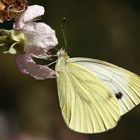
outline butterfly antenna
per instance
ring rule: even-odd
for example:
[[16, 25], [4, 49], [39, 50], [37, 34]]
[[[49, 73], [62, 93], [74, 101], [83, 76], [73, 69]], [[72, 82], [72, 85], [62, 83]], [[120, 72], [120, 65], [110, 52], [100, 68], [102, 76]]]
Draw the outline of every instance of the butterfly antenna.
[[61, 29], [63, 37], [63, 38], [65, 49], [67, 48], [67, 41], [65, 31], [66, 18], [64, 16], [62, 20], [63, 22], [61, 26]]

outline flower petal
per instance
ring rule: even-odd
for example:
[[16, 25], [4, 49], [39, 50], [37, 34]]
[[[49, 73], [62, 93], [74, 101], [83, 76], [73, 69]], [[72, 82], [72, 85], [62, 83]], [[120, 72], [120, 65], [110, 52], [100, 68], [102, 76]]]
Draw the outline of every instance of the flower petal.
[[18, 29], [24, 33], [25, 37], [25, 44], [24, 49], [25, 53], [29, 54], [38, 55], [46, 55], [47, 51], [52, 48], [56, 46], [58, 43], [58, 41], [56, 37], [55, 32], [51, 27], [44, 23], [38, 22], [33, 22], [33, 19], [44, 14], [44, 7], [37, 5], [32, 5], [34, 6], [29, 6], [19, 17], [16, 21], [13, 28]]
[[32, 19], [34, 19], [43, 15], [44, 15], [44, 13], [45, 11], [43, 6], [37, 5], [31, 5], [33, 6], [28, 6], [26, 10], [22, 13], [20, 15], [16, 21], [15, 25], [14, 23], [14, 28], [19, 29], [23, 28], [26, 23], [32, 21], [34, 20]]
[[55, 77], [55, 73], [54, 70], [50, 69], [47, 65], [40, 65], [36, 64], [31, 55], [26, 55], [27, 54], [23, 55], [18, 55], [16, 58], [17, 67], [18, 67], [23, 74], [28, 74], [35, 78], [35, 79], [40, 80], [44, 80], [48, 78], [51, 78]]
[[24, 30], [22, 30], [25, 35], [25, 40], [26, 38], [25, 45], [25, 49], [24, 49], [26, 53], [30, 53], [36, 55], [42, 54], [47, 52], [50, 49], [54, 47], [58, 44], [58, 41], [56, 37], [55, 32], [51, 27], [44, 23], [38, 22], [40, 23], [33, 22], [32, 23], [28, 23], [24, 28]]

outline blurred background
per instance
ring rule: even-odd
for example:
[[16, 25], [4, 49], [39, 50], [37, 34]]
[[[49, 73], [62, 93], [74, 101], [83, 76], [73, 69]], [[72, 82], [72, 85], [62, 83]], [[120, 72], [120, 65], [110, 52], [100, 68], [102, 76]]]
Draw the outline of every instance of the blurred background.
[[[123, 67], [140, 75], [140, 0], [65, 0], [40, 0], [42, 1], [34, 0], [30, 0], [28, 4], [37, 4], [45, 6], [46, 12], [42, 19], [45, 22], [51, 26], [56, 32], [59, 42], [58, 48], [64, 47], [62, 32], [61, 31], [62, 17], [66, 17], [67, 20], [65, 29], [68, 46], [67, 50], [70, 57], [81, 56], [95, 58], [107, 61]], [[72, 140], [138, 140], [140, 137], [140, 105], [122, 117], [117, 126], [113, 129], [104, 133], [91, 135], [85, 135], [74, 132], [68, 128], [65, 124], [60, 111], [57, 93], [56, 80], [54, 79], [50, 79], [42, 81], [38, 81], [29, 76], [23, 75], [20, 72], [16, 67], [14, 55], [10, 55], [0, 54], [0, 140]], [[0, 28], [9, 28], [11, 23], [0, 25]]]

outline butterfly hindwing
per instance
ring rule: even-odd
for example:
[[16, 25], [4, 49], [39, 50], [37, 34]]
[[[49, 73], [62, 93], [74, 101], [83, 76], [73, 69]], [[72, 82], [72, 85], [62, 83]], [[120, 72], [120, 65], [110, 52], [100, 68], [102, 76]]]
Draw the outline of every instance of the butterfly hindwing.
[[126, 113], [140, 103], [140, 77], [137, 75], [127, 70], [117, 66], [104, 61], [96, 60], [97, 59], [80, 58], [76, 57], [78, 58], [71, 58], [71, 61], [84, 67], [92, 72], [99, 78], [104, 81], [104, 82], [108, 87], [111, 91], [112, 93], [117, 99], [120, 105], [121, 111], [121, 115], [122, 115]]
[[69, 62], [63, 64], [61, 61], [63, 60], [57, 60], [59, 61], [56, 66], [57, 78], [58, 93], [61, 110], [65, 121], [68, 126], [69, 127], [74, 130], [78, 132], [87, 133], [97, 133], [105, 131], [114, 127], [117, 123], [120, 117], [120, 111], [119, 104], [116, 98], [112, 95], [110, 90], [106, 87], [102, 81], [98, 78], [92, 72], [77, 64]]

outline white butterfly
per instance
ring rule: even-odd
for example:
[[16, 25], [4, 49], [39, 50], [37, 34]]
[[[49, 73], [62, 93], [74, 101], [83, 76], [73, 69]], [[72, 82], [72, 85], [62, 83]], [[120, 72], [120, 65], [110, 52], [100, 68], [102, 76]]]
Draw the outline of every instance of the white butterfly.
[[125, 69], [121, 68], [117, 66], [104, 61], [93, 59], [78, 57], [74, 58], [70, 58], [64, 50], [60, 50], [58, 54], [58, 61], [56, 65], [55, 70], [57, 74], [57, 78], [58, 94], [62, 113], [67, 126], [75, 131], [83, 133], [98, 133], [103, 132], [112, 128], [116, 126], [118, 121], [121, 116], [126, 113], [134, 107], [140, 102], [140, 77], [137, 75]]

